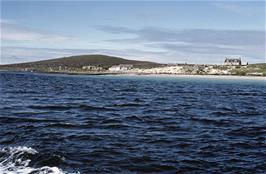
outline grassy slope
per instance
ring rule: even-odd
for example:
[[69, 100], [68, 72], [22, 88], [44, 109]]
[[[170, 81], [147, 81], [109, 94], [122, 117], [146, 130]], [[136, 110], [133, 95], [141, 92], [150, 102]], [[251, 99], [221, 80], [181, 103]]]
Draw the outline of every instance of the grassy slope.
[[266, 77], [266, 63], [261, 63], [259, 64], [252, 64], [245, 66], [243, 66], [239, 67], [232, 71], [234, 73], [238, 75], [246, 75], [250, 73], [262, 73], [264, 77], [265, 75]]
[[123, 64], [132, 64], [136, 67], [148, 68], [149, 67], [158, 66], [158, 64], [152, 62], [142, 61], [129, 60], [117, 57], [114, 57], [102, 55], [83, 55], [79, 56], [75, 56], [60, 58], [41, 61], [25, 63], [16, 64], [4, 65], [0, 65], [0, 68], [6, 69], [4, 68], [34, 68], [38, 69], [39, 68], [58, 67], [58, 66], [76, 68], [82, 68], [82, 66], [95, 65], [99, 65], [105, 67], [109, 67], [114, 65]]

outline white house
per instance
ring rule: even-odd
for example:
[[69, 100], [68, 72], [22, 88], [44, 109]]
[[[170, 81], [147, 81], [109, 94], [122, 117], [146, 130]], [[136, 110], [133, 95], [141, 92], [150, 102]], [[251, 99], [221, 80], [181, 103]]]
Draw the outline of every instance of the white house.
[[109, 71], [124, 71], [129, 70], [133, 68], [133, 65], [129, 64], [121, 64], [119, 65], [115, 65], [109, 68]]

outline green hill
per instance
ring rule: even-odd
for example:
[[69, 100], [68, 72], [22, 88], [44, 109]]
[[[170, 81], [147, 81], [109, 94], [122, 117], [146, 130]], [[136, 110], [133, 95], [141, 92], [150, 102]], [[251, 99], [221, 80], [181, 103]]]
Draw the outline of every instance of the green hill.
[[4, 65], [0, 65], [0, 69], [5, 70], [18, 70], [28, 68], [36, 70], [44, 71], [49, 68], [55, 68], [60, 66], [62, 67], [66, 67], [70, 69], [79, 69], [83, 67], [84, 66], [100, 66], [104, 68], [106, 68], [110, 67], [114, 65], [123, 64], [131, 64], [135, 67], [142, 68], [148, 68], [155, 67], [159, 66], [159, 64], [152, 62], [144, 61], [140, 61], [124, 59], [119, 57], [115, 57], [103, 55], [81, 55], [79, 56], [75, 56], [60, 58], [41, 61], [32, 62], [15, 64]]

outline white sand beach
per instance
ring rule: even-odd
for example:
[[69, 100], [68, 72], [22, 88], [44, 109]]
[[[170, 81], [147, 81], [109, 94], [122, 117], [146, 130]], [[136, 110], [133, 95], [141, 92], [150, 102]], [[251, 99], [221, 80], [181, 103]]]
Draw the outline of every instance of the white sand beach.
[[131, 74], [118, 74], [114, 76], [142, 76], [159, 77], [174, 77], [191, 78], [200, 78], [205, 79], [203, 78], [214, 79], [218, 79], [239, 80], [262, 80], [266, 82], [266, 77], [264, 76], [243, 76], [225, 75], [187, 75], [169, 74], [133, 74], [129, 73]]

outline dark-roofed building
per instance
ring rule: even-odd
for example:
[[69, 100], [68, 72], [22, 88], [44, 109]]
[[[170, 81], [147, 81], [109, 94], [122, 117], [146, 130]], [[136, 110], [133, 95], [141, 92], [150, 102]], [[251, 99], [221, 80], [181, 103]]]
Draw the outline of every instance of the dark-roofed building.
[[241, 59], [242, 58], [235, 59], [225, 58], [224, 65], [241, 65], [242, 64]]

